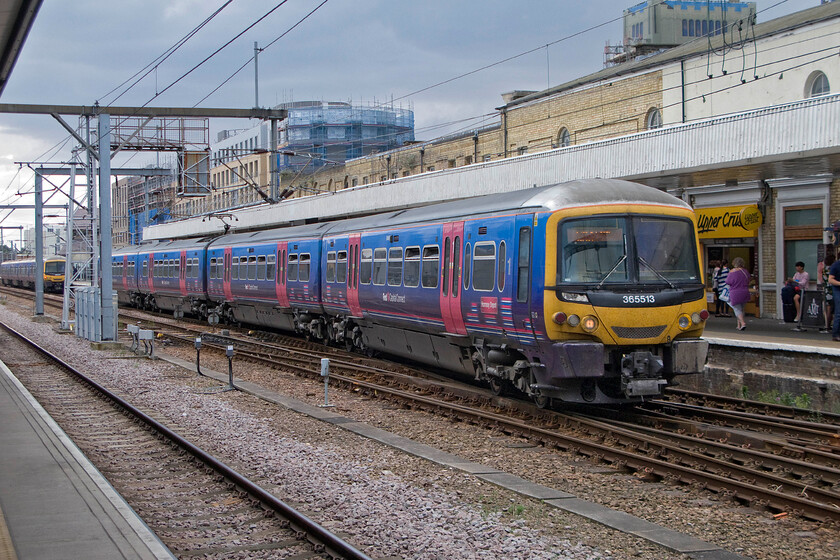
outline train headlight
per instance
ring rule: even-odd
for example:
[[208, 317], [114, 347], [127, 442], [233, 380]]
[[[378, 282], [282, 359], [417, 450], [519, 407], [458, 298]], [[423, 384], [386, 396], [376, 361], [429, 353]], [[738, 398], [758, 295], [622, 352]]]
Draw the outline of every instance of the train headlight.
[[579, 323], [580, 325], [580, 319], [577, 315], [573, 314], [574, 315], [570, 315], [567, 319], [567, 322], [569, 326], [574, 327], [578, 326]]
[[692, 313], [691, 318], [692, 322], [696, 325], [704, 321], [708, 318], [709, 314], [707, 310], [701, 310], [703, 311]]
[[558, 312], [553, 315], [553, 320], [556, 324], [561, 325], [565, 323], [567, 319], [567, 315], [562, 312]]
[[578, 293], [562, 292], [561, 297], [566, 301], [580, 303], [589, 303], [589, 299], [587, 295]]
[[679, 328], [685, 330], [689, 328], [692, 324], [692, 320], [689, 316], [684, 314], [679, 316], [678, 322]]
[[599, 324], [598, 319], [594, 316], [589, 315], [583, 318], [581, 325], [584, 330], [588, 332], [593, 332], [598, 328]]

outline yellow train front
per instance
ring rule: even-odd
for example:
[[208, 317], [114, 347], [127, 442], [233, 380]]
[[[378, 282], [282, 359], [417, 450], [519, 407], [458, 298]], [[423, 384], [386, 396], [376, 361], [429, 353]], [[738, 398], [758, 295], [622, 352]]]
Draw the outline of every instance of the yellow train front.
[[542, 349], [542, 364], [531, 364], [533, 382], [527, 391], [541, 404], [558, 401], [606, 404], [631, 402], [658, 395], [679, 375], [703, 372], [708, 354], [708, 343], [700, 338], [708, 316], [695, 217], [689, 205], [656, 189], [619, 181], [620, 189], [585, 194], [578, 202], [543, 215], [545, 262], [543, 300], [539, 311], [531, 315], [541, 323], [535, 326]]
[[[6, 261], [0, 264], [0, 278], [3, 285], [33, 289], [35, 288], [36, 263], [35, 259], [24, 259], [20, 260]], [[45, 258], [43, 274], [44, 291], [51, 292], [62, 292], [64, 288], [65, 276], [65, 258], [60, 256]]]

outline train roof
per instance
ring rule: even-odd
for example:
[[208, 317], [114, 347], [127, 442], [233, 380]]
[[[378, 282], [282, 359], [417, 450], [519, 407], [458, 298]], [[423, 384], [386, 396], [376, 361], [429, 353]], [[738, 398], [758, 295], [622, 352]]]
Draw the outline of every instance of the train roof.
[[458, 200], [337, 222], [329, 229], [329, 234], [340, 234], [347, 231], [377, 227], [399, 226], [409, 224], [442, 221], [467, 217], [478, 217], [504, 212], [523, 212], [527, 211], [550, 212], [565, 208], [610, 204], [648, 204], [690, 209], [687, 203], [661, 190], [634, 182], [612, 179], [582, 179], [548, 186]]
[[337, 235], [352, 231], [375, 229], [493, 215], [502, 212], [550, 212], [565, 208], [611, 204], [646, 204], [679, 208], [690, 210], [690, 206], [683, 201], [661, 190], [634, 182], [614, 179], [583, 179], [547, 186], [468, 198], [354, 218], [296, 226], [269, 229], [196, 239], [184, 239], [148, 242], [132, 249], [127, 247], [113, 254], [118, 255], [220, 246], [233, 246], [269, 243], [286, 239], [301, 239]]

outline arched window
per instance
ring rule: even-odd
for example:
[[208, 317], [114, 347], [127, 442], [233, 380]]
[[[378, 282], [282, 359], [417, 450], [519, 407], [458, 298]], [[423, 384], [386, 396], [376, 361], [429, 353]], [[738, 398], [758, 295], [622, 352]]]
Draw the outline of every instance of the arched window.
[[654, 129], [659, 128], [663, 126], [663, 122], [662, 118], [661, 113], [658, 108], [654, 107], [648, 111], [645, 121], [645, 125], [646, 129]]
[[806, 83], [805, 97], [814, 97], [831, 93], [830, 92], [830, 84], [825, 74], [820, 71], [814, 71], [809, 77]]
[[562, 127], [558, 133], [557, 142], [558, 147], [565, 147], [571, 145], [571, 136], [569, 131], [566, 127]]

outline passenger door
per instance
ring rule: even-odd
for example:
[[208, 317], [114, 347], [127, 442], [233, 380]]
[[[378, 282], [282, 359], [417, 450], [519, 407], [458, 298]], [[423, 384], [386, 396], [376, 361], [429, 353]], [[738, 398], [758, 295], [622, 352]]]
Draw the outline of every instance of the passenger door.
[[230, 273], [232, 261], [232, 248], [229, 247], [224, 248], [223, 273], [223, 288], [226, 300], [227, 301], [233, 301], [233, 297], [231, 284]]
[[446, 332], [451, 334], [466, 335], [467, 333], [462, 314], [461, 303], [461, 286], [464, 222], [449, 222], [443, 225], [443, 260], [441, 268], [440, 296], [440, 306]]
[[288, 241], [278, 242], [277, 249], [277, 263], [275, 287], [276, 296], [279, 307], [285, 309], [289, 308], [289, 301], [286, 280], [287, 266], [286, 262]]
[[346, 289], [348, 306], [350, 310], [351, 315], [355, 317], [362, 317], [362, 311], [359, 298], [359, 274], [360, 252], [360, 234], [352, 234], [349, 239], [347, 284]]
[[513, 283], [512, 303], [516, 336], [521, 343], [528, 345], [536, 343], [533, 323], [535, 316], [531, 311], [533, 274], [533, 214], [517, 215], [515, 222], [514, 241], [516, 249], [512, 266], [511, 275]]

